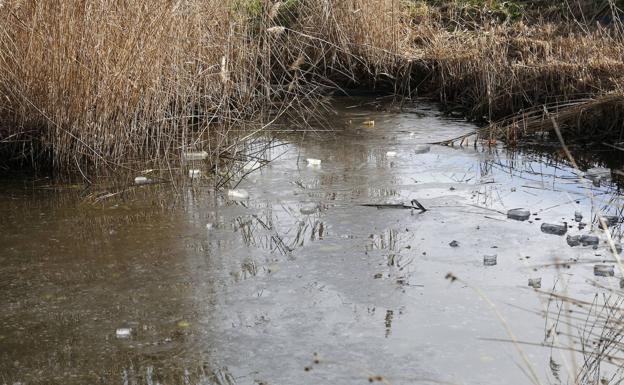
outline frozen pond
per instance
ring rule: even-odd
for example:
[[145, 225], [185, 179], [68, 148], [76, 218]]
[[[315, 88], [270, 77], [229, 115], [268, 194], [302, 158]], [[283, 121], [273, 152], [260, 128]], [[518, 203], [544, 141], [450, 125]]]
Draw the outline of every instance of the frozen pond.
[[[613, 277], [594, 277], [594, 264], [616, 265], [596, 221], [597, 212], [618, 216], [621, 199], [609, 182], [593, 184], [572, 168], [539, 155], [507, 152], [500, 148], [424, 146], [431, 142], [452, 138], [475, 129], [465, 122], [443, 118], [431, 105], [415, 105], [396, 113], [352, 100], [338, 106], [339, 113], [328, 121], [336, 133], [290, 137], [265, 155], [275, 159], [269, 165], [249, 174], [238, 187], [249, 192], [249, 200], [229, 200], [224, 191], [214, 192], [213, 183], [202, 179], [176, 190], [166, 185], [145, 185], [93, 204], [79, 188], [49, 186], [43, 181], [3, 182], [0, 198], [0, 384], [282, 384], [364, 384], [371, 380], [394, 384], [527, 384], [527, 366], [512, 343], [491, 340], [511, 338], [496, 312], [500, 313], [519, 342], [532, 368], [545, 384], [553, 380], [552, 362], [563, 364], [571, 354], [527, 343], [544, 343], [546, 298], [528, 286], [529, 279], [541, 278], [541, 289], [566, 288], [565, 294], [591, 300], [598, 290], [591, 282], [618, 289], [621, 275], [617, 265]], [[599, 246], [567, 246], [566, 237], [542, 233], [541, 223], [569, 224], [568, 235], [593, 234], [599, 236]], [[428, 210], [378, 208], [362, 205], [407, 202], [416, 199]], [[507, 209], [529, 208], [529, 221], [507, 220]], [[587, 226], [580, 231], [574, 213], [580, 211]], [[118, 328], [130, 328], [130, 338], [117, 338]], [[496, 265], [484, 266], [485, 256], [495, 256]], [[308, 166], [307, 158], [321, 159], [321, 165]], [[454, 282], [444, 278], [449, 272], [461, 279]], [[619, 224], [611, 234], [619, 242]], [[495, 305], [495, 311], [478, 291]]]

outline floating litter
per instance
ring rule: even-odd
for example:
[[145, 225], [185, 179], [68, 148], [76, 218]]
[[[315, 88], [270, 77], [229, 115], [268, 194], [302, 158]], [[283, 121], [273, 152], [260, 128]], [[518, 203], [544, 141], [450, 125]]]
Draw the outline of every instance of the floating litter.
[[595, 276], [608, 277], [613, 277], [614, 275], [614, 265], [604, 265], [598, 264], [594, 266], [594, 274]]
[[134, 182], [137, 185], [149, 184], [151, 181], [147, 177], [141, 176], [137, 176], [139, 177], [135, 177]]
[[528, 286], [533, 288], [537, 289], [541, 288], [541, 283], [542, 279], [540, 278], [530, 278], [528, 281]]
[[315, 213], [318, 211], [319, 207], [316, 203], [310, 203], [312, 204], [307, 204], [303, 206], [300, 208], [300, 212], [305, 215], [310, 215]]
[[121, 339], [127, 339], [131, 337], [132, 335], [132, 329], [130, 328], [117, 328], [116, 331], [116, 338]]
[[581, 222], [583, 217], [582, 213], [579, 211], [575, 211], [574, 215], [575, 217], [575, 221], [577, 222]]
[[414, 148], [414, 153], [417, 154], [424, 154], [430, 152], [430, 146], [426, 145], [419, 145]]
[[307, 159], [306, 159], [309, 166], [320, 166], [321, 164], [321, 160], [319, 159], [309, 158]]
[[246, 190], [242, 189], [236, 189], [232, 190], [228, 190], [227, 194], [229, 198], [238, 199], [247, 199], [249, 198], [249, 194]]
[[201, 170], [195, 169], [190, 169], [188, 174], [190, 178], [195, 179], [199, 178], [201, 175]]
[[203, 160], [207, 158], [209, 154], [205, 151], [200, 151], [202, 152], [187, 152], [183, 153], [183, 158], [188, 161]]
[[485, 255], [483, 258], [483, 262], [484, 266], [492, 266], [497, 265], [497, 255]]
[[206, 229], [208, 230], [212, 230], [213, 228], [213, 224], [211, 223], [207, 223], [206, 225]]
[[530, 211], [525, 209], [518, 208], [516, 209], [512, 209], [507, 212], [507, 217], [514, 220], [523, 221], [528, 220], [530, 216]]
[[568, 245], [571, 247], [579, 246], [581, 243], [581, 237], [578, 235], [572, 236], [568, 235], [566, 239]]
[[250, 161], [252, 162], [248, 162], [243, 165], [243, 170], [246, 171], [254, 171], [262, 167], [262, 165], [260, 162], [256, 161]]
[[601, 228], [603, 223], [610, 227], [617, 225], [621, 219], [617, 216], [600, 216], [598, 222], [600, 226], [601, 224]]
[[397, 152], [393, 151], [388, 151], [386, 154], [387, 157], [395, 157], [397, 156]]
[[594, 246], [599, 244], [599, 239], [597, 236], [591, 235], [582, 235], [580, 238], [580, 243], [584, 246]]
[[374, 127], [375, 125], [375, 121], [373, 120], [367, 120], [362, 123], [363, 126], [368, 127]]
[[585, 177], [593, 182], [593, 184], [599, 186], [601, 181], [611, 181], [611, 170], [606, 168], [598, 167], [596, 168], [592, 168], [588, 169], [585, 173]]
[[567, 223], [566, 224], [565, 221], [563, 225], [553, 224], [543, 223], [540, 228], [543, 233], [562, 236], [566, 234], [567, 230]]

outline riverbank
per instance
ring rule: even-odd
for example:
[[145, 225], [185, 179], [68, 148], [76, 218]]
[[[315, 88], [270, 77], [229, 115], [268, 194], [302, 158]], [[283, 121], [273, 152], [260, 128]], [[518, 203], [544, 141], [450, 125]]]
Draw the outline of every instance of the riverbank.
[[577, 9], [561, 4], [534, 6], [530, 2], [358, 0], [345, 5], [293, 0], [273, 3], [252, 0], [228, 2], [206, 1], [171, 2], [119, 4], [112, 2], [93, 4], [5, 1], [0, 9], [0, 16], [6, 21], [0, 28], [0, 154], [5, 167], [32, 166], [85, 173], [98, 168], [132, 168], [135, 163], [153, 162], [166, 167], [179, 161], [184, 150], [207, 150], [211, 166], [224, 157], [236, 157], [236, 146], [252, 132], [271, 126], [277, 120], [308, 122], [326, 105], [326, 96], [345, 87], [368, 85], [409, 97], [432, 96], [453, 111], [490, 128], [484, 132], [488, 139], [501, 137], [512, 144], [533, 133], [553, 129], [553, 118], [566, 138], [619, 141], [622, 126], [621, 111], [624, 88], [624, 41], [617, 9], [590, 1]]

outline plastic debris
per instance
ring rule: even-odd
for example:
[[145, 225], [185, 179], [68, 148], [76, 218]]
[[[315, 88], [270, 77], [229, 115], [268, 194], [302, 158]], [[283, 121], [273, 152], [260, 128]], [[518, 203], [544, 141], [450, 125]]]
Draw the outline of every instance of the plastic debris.
[[540, 228], [543, 233], [562, 236], [566, 234], [567, 230], [567, 223], [563, 222], [565, 223], [562, 225], [543, 223]]
[[246, 190], [242, 189], [231, 189], [233, 190], [228, 190], [227, 194], [229, 198], [236, 199], [247, 199], [249, 198], [249, 194]]
[[367, 120], [362, 123], [363, 126], [368, 127], [374, 127], [375, 125], [375, 121], [373, 120]]
[[257, 161], [252, 161], [245, 163], [243, 166], [243, 170], [246, 171], [251, 172], [249, 171], [254, 171], [262, 167], [262, 163], [261, 163]]
[[454, 240], [448, 244], [450, 245], [448, 246], [455, 247], [459, 247], [459, 242], [455, 240]]
[[624, 278], [621, 278], [620, 281], [620, 288], [623, 289], [624, 289]]
[[184, 160], [188, 161], [205, 160], [208, 156], [209, 155], [206, 151], [203, 151], [199, 152], [187, 152], [183, 153], [183, 156]]
[[599, 239], [597, 236], [591, 235], [584, 235], [580, 236], [580, 242], [583, 246], [587, 246], [592, 245], [590, 246], [598, 245], [599, 243]]
[[127, 339], [131, 337], [132, 335], [132, 329], [130, 328], [117, 328], [116, 331], [116, 338], [121, 339]]
[[397, 156], [397, 152], [393, 151], [388, 151], [386, 154], [387, 157], [395, 157]]
[[620, 220], [621, 219], [617, 216], [600, 216], [598, 222], [601, 227], [604, 224], [609, 227], [612, 227], [618, 224]]
[[485, 255], [483, 258], [483, 262], [484, 266], [493, 266], [497, 264], [497, 255]]
[[507, 212], [507, 217], [514, 220], [523, 221], [528, 220], [530, 217], [530, 211], [525, 209], [519, 208], [515, 209], [512, 209]]
[[320, 166], [321, 164], [321, 160], [319, 159], [309, 158], [307, 159], [306, 159], [309, 166]]
[[206, 225], [206, 229], [208, 230], [212, 230], [213, 228], [213, 224], [211, 223], [207, 223]]
[[566, 238], [566, 240], [567, 244], [571, 247], [579, 246], [581, 244], [580, 235], [570, 236], [569, 234]]
[[535, 137], [537, 138], [544, 139], [548, 139], [550, 135], [550, 132], [548, 131], [536, 131], [534, 134]]
[[134, 182], [137, 185], [149, 184], [152, 181], [148, 178], [143, 176], [137, 176], [139, 177], [135, 177]]
[[319, 208], [318, 204], [314, 203], [310, 203], [303, 206], [300, 209], [301, 214], [308, 215], [309, 215], [313, 214], [317, 212]]
[[581, 222], [583, 218], [583, 216], [581, 212], [579, 211], [575, 211], [574, 215], [576, 223], [577, 222]]
[[189, 174], [189, 178], [194, 179], [200, 178], [201, 176], [201, 170], [195, 169], [190, 169], [188, 173]]
[[528, 286], [533, 288], [537, 289], [541, 288], [541, 283], [542, 279], [540, 278], [530, 278], [528, 281]]
[[414, 148], [414, 153], [417, 154], [424, 154], [430, 152], [430, 146], [426, 145], [419, 145]]
[[614, 265], [606, 265], [598, 264], [594, 266], [594, 274], [595, 276], [608, 277], [613, 277], [614, 275]]
[[599, 185], [601, 181], [611, 181], [611, 170], [607, 168], [599, 167], [591, 168], [586, 171], [584, 176], [595, 184]]
[[375, 207], [379, 209], [417, 209], [423, 212], [428, 211], [420, 202], [415, 199], [412, 199], [409, 204], [405, 203], [380, 203], [362, 204], [359, 206], [371, 207]]

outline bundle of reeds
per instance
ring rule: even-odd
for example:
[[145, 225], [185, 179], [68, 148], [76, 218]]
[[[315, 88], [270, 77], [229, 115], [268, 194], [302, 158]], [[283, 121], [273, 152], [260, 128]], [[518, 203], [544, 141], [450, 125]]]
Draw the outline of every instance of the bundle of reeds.
[[0, 151], [3, 160], [17, 159], [23, 162], [65, 168], [84, 163], [115, 166], [129, 160], [173, 160], [185, 149], [202, 148], [215, 157], [239, 138], [238, 133], [250, 125], [262, 125], [279, 114], [314, 113], [320, 96], [327, 87], [334, 87], [329, 74], [339, 74], [341, 78], [354, 80], [352, 70], [368, 67], [362, 56], [367, 52], [388, 49], [397, 41], [394, 0], [359, 1], [336, 5], [322, 1], [302, 1], [268, 2], [256, 0], [222, 1], [209, 0], [173, 1], [168, 0], [121, 2], [111, 1], [9, 1], [0, 5], [0, 125]]

